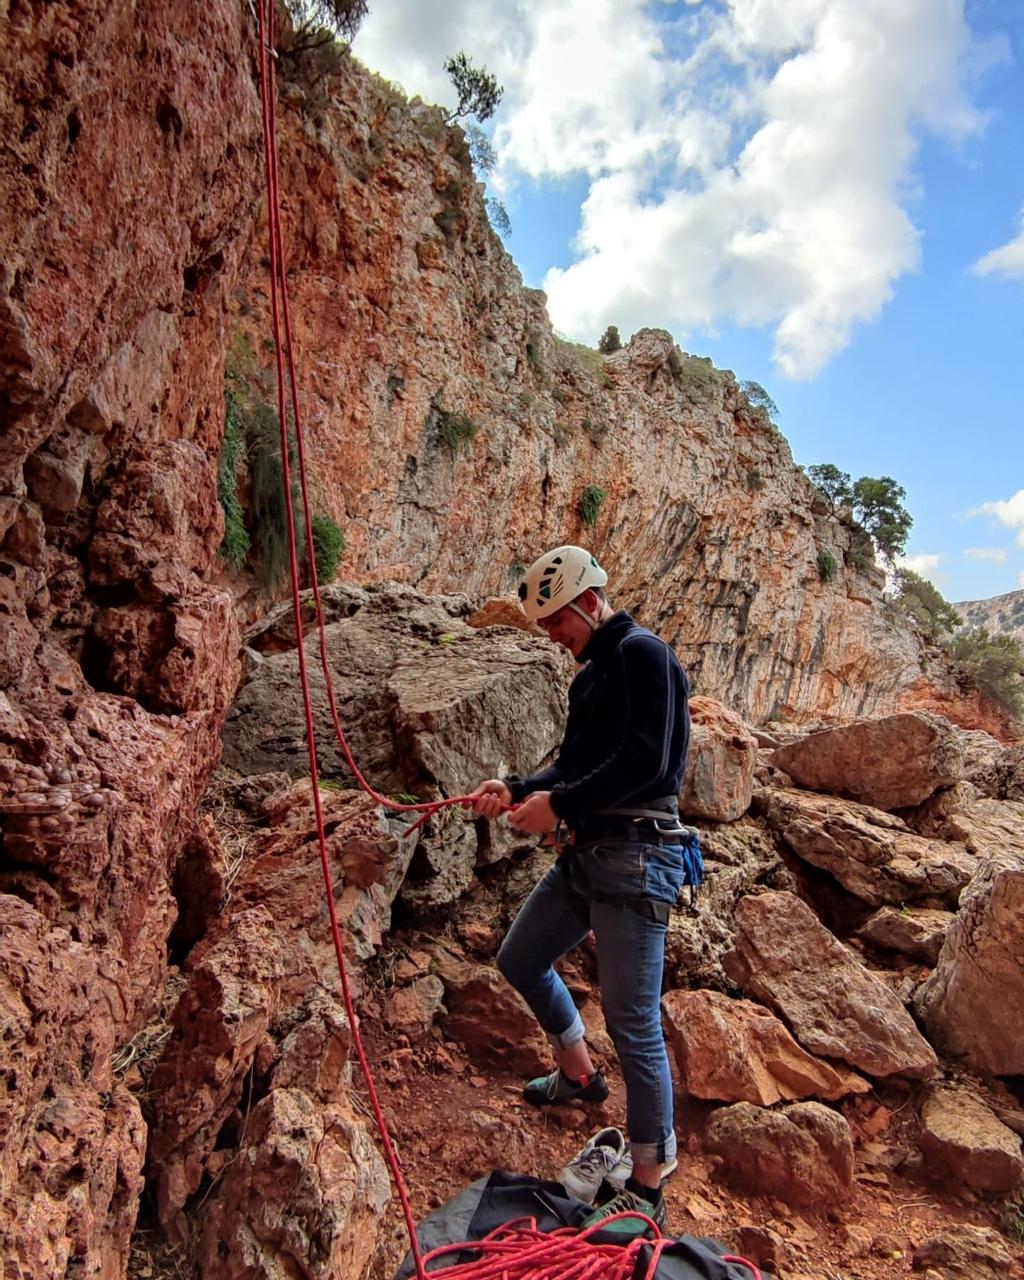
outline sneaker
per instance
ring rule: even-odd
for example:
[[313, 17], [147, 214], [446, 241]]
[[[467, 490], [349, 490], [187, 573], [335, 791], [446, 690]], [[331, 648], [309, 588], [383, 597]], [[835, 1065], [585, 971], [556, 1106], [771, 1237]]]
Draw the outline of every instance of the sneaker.
[[581, 1229], [592, 1227], [620, 1214], [645, 1216], [624, 1216], [602, 1228], [602, 1234], [609, 1238], [626, 1241], [649, 1232], [651, 1228], [644, 1218], [651, 1219], [661, 1233], [665, 1234], [667, 1223], [667, 1211], [664, 1198], [660, 1197], [657, 1205], [629, 1190], [622, 1190], [610, 1200], [592, 1212], [584, 1221]]
[[610, 1127], [601, 1130], [590, 1139], [579, 1153], [561, 1170], [559, 1181], [572, 1196], [587, 1204], [593, 1204], [604, 1181], [608, 1182], [616, 1192], [623, 1190], [626, 1180], [632, 1172], [632, 1159], [624, 1136], [619, 1129]]
[[523, 1098], [532, 1104], [540, 1106], [574, 1101], [601, 1102], [608, 1098], [609, 1090], [602, 1073], [598, 1071], [593, 1074], [586, 1085], [582, 1085], [563, 1074], [560, 1069], [556, 1069], [552, 1074], [528, 1081], [523, 1090]]

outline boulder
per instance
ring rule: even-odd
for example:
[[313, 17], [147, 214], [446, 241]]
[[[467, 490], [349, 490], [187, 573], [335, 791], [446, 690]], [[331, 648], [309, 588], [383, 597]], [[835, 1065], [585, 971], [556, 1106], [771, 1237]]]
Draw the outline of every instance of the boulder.
[[963, 1223], [931, 1233], [924, 1243], [914, 1249], [912, 1257], [914, 1270], [934, 1269], [943, 1280], [1012, 1280], [1020, 1271], [1004, 1238], [995, 1230]]
[[[353, 754], [365, 776], [381, 793], [426, 799], [463, 794], [487, 777], [532, 770], [559, 743], [564, 722], [567, 673], [563, 658], [550, 643], [508, 626], [475, 628], [463, 620], [469, 605], [463, 597], [427, 597], [398, 585], [358, 588], [336, 583], [325, 590], [325, 643], [336, 686], [339, 715]], [[284, 770], [295, 776], [307, 772], [304, 722], [291, 617], [278, 610], [247, 637], [265, 656], [240, 691], [225, 726], [224, 762], [245, 775]], [[415, 834], [413, 848], [416, 855], [402, 901], [414, 912], [435, 908], [457, 899], [470, 883], [477, 863], [494, 861], [524, 844], [504, 823], [475, 822], [460, 810], [443, 812]], [[335, 735], [323, 681], [318, 675], [312, 685], [320, 770], [325, 777], [351, 776]], [[312, 636], [306, 640], [311, 662], [319, 669]]]
[[851, 1093], [867, 1092], [871, 1086], [854, 1072], [837, 1068], [803, 1051], [774, 1014], [748, 1000], [734, 1000], [716, 991], [672, 991], [663, 996], [662, 1007], [671, 1044], [685, 1090], [693, 1096], [727, 1102], [745, 1101], [766, 1107], [778, 1102], [807, 1098], [837, 1099]]
[[936, 963], [943, 941], [955, 917], [954, 913], [938, 910], [906, 907], [901, 909], [885, 906], [872, 914], [857, 931], [858, 936], [876, 946], [905, 955], [930, 966]]
[[974, 1190], [985, 1192], [1010, 1192], [1024, 1179], [1024, 1164], [1020, 1138], [1010, 1129], [974, 1094], [966, 1088], [938, 1087], [930, 1091], [921, 1107], [919, 1145], [928, 1163], [929, 1170], [939, 1181], [961, 1181]]
[[256, 1104], [246, 1121], [244, 1138], [235, 1157], [224, 1164], [215, 1198], [201, 1217], [197, 1253], [198, 1273], [224, 1280], [276, 1280], [285, 1275], [301, 1275], [306, 1280], [332, 1280], [339, 1275], [361, 1275], [378, 1243], [381, 1215], [390, 1197], [388, 1171], [360, 1117], [346, 1105], [317, 1105], [303, 1090], [279, 1088]]
[[1024, 860], [1012, 853], [996, 854], [982, 865], [961, 898], [959, 914], [948, 931], [934, 972], [915, 994], [914, 1006], [931, 1040], [944, 1051], [959, 1058], [970, 1068], [995, 1075], [1018, 1075], [1024, 1072], [1024, 950]]
[[729, 1181], [752, 1194], [778, 1197], [791, 1204], [824, 1213], [847, 1195], [853, 1182], [854, 1152], [849, 1126], [841, 1115], [817, 1102], [796, 1103], [782, 1110], [771, 1111], [743, 1102], [715, 1111], [709, 1120], [705, 1134], [707, 1147], [722, 1158], [724, 1172]]
[[799, 786], [848, 798], [886, 810], [919, 804], [939, 788], [957, 781], [963, 769], [963, 747], [956, 729], [946, 719], [923, 712], [906, 712], [875, 719], [867, 719], [812, 734], [775, 751], [772, 764], [789, 774]]
[[799, 857], [828, 872], [851, 893], [873, 906], [923, 898], [953, 904], [977, 867], [977, 859], [962, 846], [928, 840], [909, 831], [900, 818], [862, 804], [795, 790], [768, 789], [757, 792], [756, 809]]
[[550, 1069], [551, 1055], [545, 1038], [525, 1001], [493, 967], [471, 964], [438, 947], [434, 967], [444, 986], [447, 1015], [440, 1019], [446, 1037], [459, 1043], [473, 1061], [488, 1065], [501, 1065], [510, 1069], [536, 1075]]
[[731, 822], [742, 816], [750, 806], [757, 756], [757, 742], [740, 717], [715, 700], [695, 695], [690, 701], [692, 727], [686, 770], [680, 797], [680, 810], [687, 817], [708, 819], [720, 822]]
[[898, 1075], [921, 1079], [933, 1075], [937, 1067], [937, 1058], [896, 996], [818, 921], [811, 909], [789, 892], [771, 892], [742, 899], [734, 913], [737, 930], [734, 949], [722, 959], [726, 972], [749, 994], [779, 1012], [805, 1050], [840, 1061], [875, 1078]]

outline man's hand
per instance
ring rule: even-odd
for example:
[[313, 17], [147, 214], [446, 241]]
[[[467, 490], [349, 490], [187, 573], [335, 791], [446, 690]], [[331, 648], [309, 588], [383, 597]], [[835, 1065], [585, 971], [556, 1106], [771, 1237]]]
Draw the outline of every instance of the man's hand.
[[509, 822], [515, 829], [526, 833], [539, 834], [555, 830], [558, 824], [558, 818], [551, 807], [549, 791], [537, 791], [530, 795], [509, 814]]
[[481, 783], [472, 794], [471, 800], [463, 802], [463, 807], [472, 809], [476, 816], [494, 820], [512, 805], [511, 792], [505, 783], [499, 779], [491, 779]]

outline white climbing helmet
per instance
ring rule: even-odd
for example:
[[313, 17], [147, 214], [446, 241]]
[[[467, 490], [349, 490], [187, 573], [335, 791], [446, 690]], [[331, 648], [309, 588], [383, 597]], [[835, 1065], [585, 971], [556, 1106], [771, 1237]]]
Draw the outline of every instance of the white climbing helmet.
[[576, 600], [586, 589], [604, 587], [608, 580], [607, 574], [589, 551], [577, 546], [567, 545], [552, 549], [537, 559], [527, 571], [518, 588], [519, 600], [530, 621], [537, 622]]

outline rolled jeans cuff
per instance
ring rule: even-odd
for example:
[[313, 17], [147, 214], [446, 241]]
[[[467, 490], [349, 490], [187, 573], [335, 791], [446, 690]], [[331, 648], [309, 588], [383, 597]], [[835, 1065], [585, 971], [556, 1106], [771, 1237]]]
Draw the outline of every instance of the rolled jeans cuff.
[[569, 1048], [583, 1040], [585, 1033], [585, 1028], [578, 1011], [568, 1028], [560, 1033], [546, 1033], [549, 1043], [557, 1050], [564, 1050]]
[[630, 1141], [630, 1150], [634, 1163], [655, 1164], [665, 1165], [675, 1158], [677, 1154], [677, 1143], [674, 1131], [662, 1142], [656, 1143], [649, 1143]]

